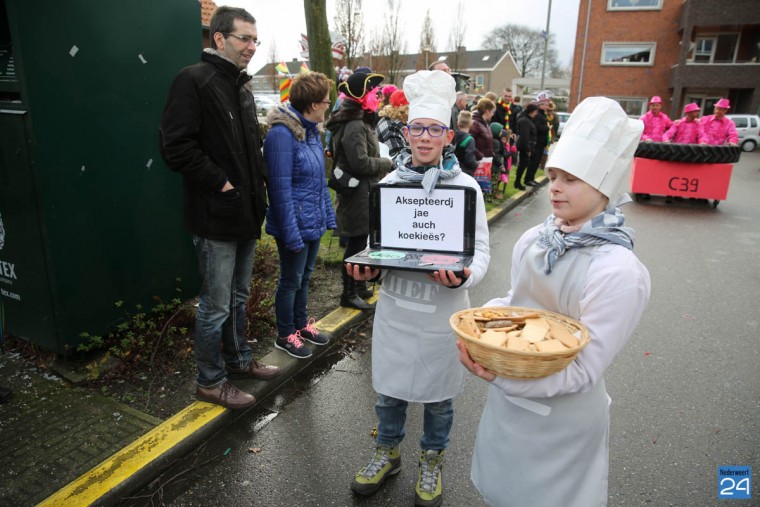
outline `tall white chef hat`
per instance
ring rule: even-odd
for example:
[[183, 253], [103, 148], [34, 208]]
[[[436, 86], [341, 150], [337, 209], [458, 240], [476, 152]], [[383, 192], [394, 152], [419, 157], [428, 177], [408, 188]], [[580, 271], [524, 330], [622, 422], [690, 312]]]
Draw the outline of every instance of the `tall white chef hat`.
[[617, 102], [605, 97], [591, 97], [582, 101], [574, 110], [563, 129], [563, 133], [548, 159], [546, 166], [561, 169], [584, 181], [610, 198], [626, 174], [630, 167], [644, 127], [642, 121], [630, 119]]
[[451, 119], [451, 110], [456, 98], [455, 81], [448, 73], [438, 70], [423, 70], [406, 77], [403, 83], [403, 91], [409, 103], [408, 122], [420, 118], [427, 118], [436, 120], [449, 127]]

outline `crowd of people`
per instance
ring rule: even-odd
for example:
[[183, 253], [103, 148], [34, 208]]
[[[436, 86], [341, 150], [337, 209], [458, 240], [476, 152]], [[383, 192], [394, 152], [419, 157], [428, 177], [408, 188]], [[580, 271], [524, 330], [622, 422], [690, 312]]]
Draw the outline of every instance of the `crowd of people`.
[[[376, 446], [369, 461], [353, 477], [350, 488], [359, 495], [373, 495], [399, 470], [409, 402], [424, 405], [423, 432], [419, 447], [415, 505], [440, 506], [443, 493], [442, 471], [454, 416], [453, 399], [462, 392], [467, 371], [489, 383], [489, 393], [474, 446], [472, 480], [485, 499], [492, 505], [604, 505], [607, 496], [609, 405], [602, 375], [633, 333], [649, 298], [649, 274], [633, 253], [633, 233], [619, 207], [627, 201], [614, 193], [630, 164], [641, 133], [664, 138], [670, 130], [657, 133], [642, 121], [630, 119], [615, 101], [600, 97], [583, 100], [547, 162], [547, 147], [557, 141], [555, 107], [547, 91], [523, 108], [508, 88], [468, 104], [443, 61], [404, 78], [403, 87], [380, 86], [385, 77], [361, 67], [338, 82], [338, 104], [330, 103], [331, 81], [318, 71], [301, 74], [291, 82], [290, 102], [268, 112], [269, 133], [262, 139], [246, 69], [258, 46], [256, 19], [242, 8], [219, 7], [210, 21], [211, 47], [202, 53], [201, 62], [180, 70], [169, 91], [159, 130], [160, 150], [169, 168], [183, 176], [185, 222], [196, 250], [201, 284], [195, 330], [196, 398], [235, 410], [255, 404], [255, 397], [233, 386], [231, 378], [271, 379], [281, 374], [279, 368], [256, 361], [246, 339], [245, 312], [250, 289], [254, 253], [263, 226], [276, 243], [281, 268], [275, 298], [276, 347], [299, 360], [313, 355], [308, 345], [325, 346], [332, 338], [318, 329], [308, 311], [309, 285], [322, 236], [332, 228], [345, 240], [344, 261], [367, 246], [369, 227], [369, 188], [376, 182], [410, 184], [429, 194], [449, 185], [477, 190], [473, 262], [461, 272], [442, 269], [427, 273], [345, 265], [341, 306], [369, 310], [367, 283], [381, 281], [372, 331], [372, 380], [377, 418]], [[473, 361], [448, 324], [450, 314], [470, 307], [468, 291], [485, 277], [491, 257], [483, 187], [475, 177], [481, 160], [490, 159], [502, 185], [507, 183], [512, 160], [517, 159], [515, 188], [533, 185], [537, 169], [545, 163], [552, 214], [521, 237], [512, 253], [512, 289], [486, 305], [517, 305], [559, 312], [585, 323], [593, 339], [566, 370], [542, 379], [517, 381], [498, 377]], [[699, 136], [719, 137], [723, 116], [716, 113], [715, 118], [700, 120]], [[520, 472], [526, 468], [542, 469], [555, 478], [548, 487], [539, 473], [534, 480]], [[334, 164], [330, 179], [326, 178], [326, 157]], [[329, 134], [324, 145], [318, 128], [321, 123]], [[586, 157], [576, 156], [580, 144]]]

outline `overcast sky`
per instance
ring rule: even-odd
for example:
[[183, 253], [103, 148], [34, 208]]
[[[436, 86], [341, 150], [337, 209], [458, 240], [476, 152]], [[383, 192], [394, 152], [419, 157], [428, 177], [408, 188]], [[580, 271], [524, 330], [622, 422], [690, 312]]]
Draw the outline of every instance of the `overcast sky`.
[[[253, 74], [269, 62], [270, 46], [275, 44], [279, 60], [289, 61], [300, 56], [299, 35], [307, 32], [302, 0], [216, 0], [217, 5], [228, 5], [246, 8], [257, 20], [258, 37], [262, 42], [250, 65], [250, 70]], [[482, 49], [483, 36], [493, 29], [508, 24], [519, 24], [542, 30], [546, 27], [549, 0], [465, 0], [465, 45], [468, 50]], [[436, 50], [447, 51], [449, 38], [457, 5], [456, 0], [400, 0], [401, 23], [404, 33], [408, 34], [407, 52], [414, 53], [418, 51], [420, 33], [425, 14], [429, 8], [435, 31]], [[556, 37], [558, 54], [562, 65], [567, 65], [572, 58], [577, 22], [579, 0], [553, 0], [550, 21], [550, 32]], [[365, 29], [365, 38], [382, 25], [387, 7], [386, 0], [363, 0]], [[328, 24], [331, 30], [335, 29], [335, 0], [327, 0]]]

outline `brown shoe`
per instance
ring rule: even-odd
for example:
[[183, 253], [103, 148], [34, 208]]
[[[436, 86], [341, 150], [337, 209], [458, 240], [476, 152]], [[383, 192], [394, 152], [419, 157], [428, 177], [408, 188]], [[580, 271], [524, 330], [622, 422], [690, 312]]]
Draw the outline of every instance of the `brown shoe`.
[[250, 407], [256, 403], [254, 396], [239, 390], [228, 381], [226, 381], [222, 384], [211, 388], [205, 388], [197, 385], [196, 396], [198, 400], [222, 406], [231, 409], [240, 409]]
[[227, 368], [230, 378], [251, 378], [263, 380], [268, 380], [278, 376], [282, 373], [278, 366], [262, 364], [253, 358], [246, 368], [238, 369]]

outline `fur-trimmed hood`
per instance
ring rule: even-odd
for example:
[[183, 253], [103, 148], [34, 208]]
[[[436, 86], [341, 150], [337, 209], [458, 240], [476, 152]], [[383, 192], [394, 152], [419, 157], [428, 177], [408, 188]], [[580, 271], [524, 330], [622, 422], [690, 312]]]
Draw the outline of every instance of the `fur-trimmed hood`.
[[290, 130], [297, 141], [302, 142], [306, 139], [307, 130], [313, 128], [318, 132], [320, 129], [318, 124], [307, 119], [289, 106], [281, 105], [276, 108], [269, 111], [266, 117], [268, 123], [270, 127], [279, 124], [283, 125]]

